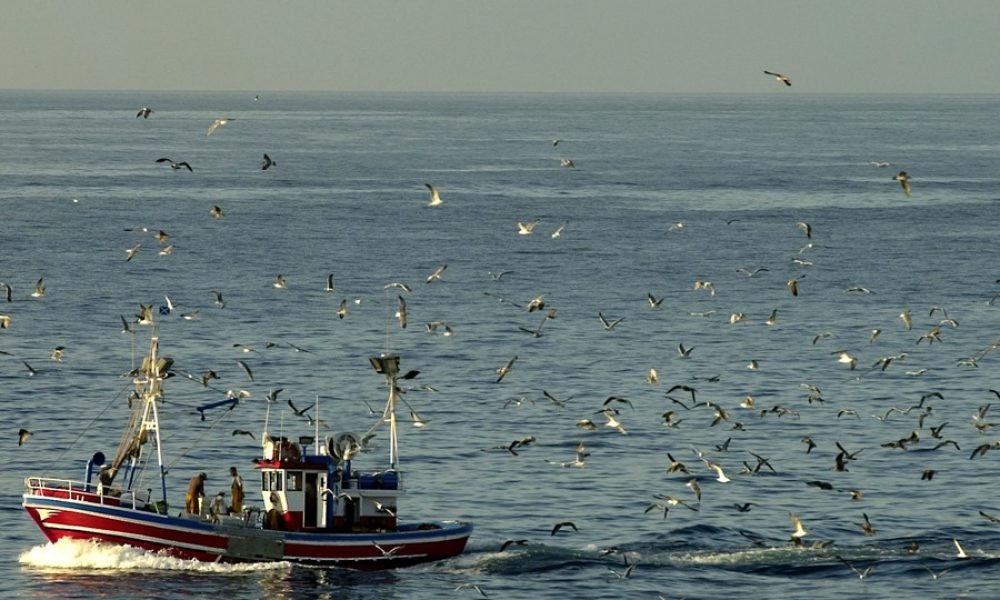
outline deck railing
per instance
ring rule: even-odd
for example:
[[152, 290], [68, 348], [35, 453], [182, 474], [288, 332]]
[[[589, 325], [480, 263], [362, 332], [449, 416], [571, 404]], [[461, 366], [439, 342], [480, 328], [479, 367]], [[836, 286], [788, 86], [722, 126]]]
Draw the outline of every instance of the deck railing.
[[151, 495], [147, 492], [137, 492], [114, 487], [107, 487], [103, 485], [65, 479], [34, 477], [27, 477], [25, 481], [25, 488], [30, 495], [65, 498], [73, 500], [120, 506], [130, 506], [135, 510], [145, 509], [150, 506], [149, 501]]

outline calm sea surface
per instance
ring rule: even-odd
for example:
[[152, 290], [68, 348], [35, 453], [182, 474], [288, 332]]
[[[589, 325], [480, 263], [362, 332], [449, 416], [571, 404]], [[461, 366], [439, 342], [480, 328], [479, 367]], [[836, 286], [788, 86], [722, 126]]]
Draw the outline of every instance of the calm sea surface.
[[[1000, 244], [1000, 98], [987, 96], [710, 96], [323, 94], [254, 94], [0, 92], [0, 279], [12, 287], [12, 301], [0, 303], [11, 324], [0, 332], [0, 413], [4, 427], [0, 512], [4, 520], [0, 591], [26, 598], [479, 598], [475, 583], [491, 598], [703, 598], [998, 597], [1000, 526], [979, 514], [1000, 515], [1000, 449], [972, 452], [1000, 441], [1000, 352]], [[256, 444], [232, 429], [262, 431], [268, 391], [283, 388], [270, 422], [292, 436], [311, 433], [308, 424], [284, 407], [315, 403], [330, 432], [366, 430], [385, 391], [366, 358], [388, 348], [402, 355], [402, 368], [421, 371], [404, 400], [427, 424], [401, 429], [401, 461], [409, 494], [400, 504], [402, 519], [462, 519], [477, 525], [465, 554], [446, 562], [377, 574], [276, 565], [240, 567], [191, 564], [130, 550], [49, 545], [19, 506], [24, 476], [80, 478], [91, 453], [114, 451], [126, 413], [127, 372], [152, 330], [138, 325], [135, 339], [120, 330], [144, 305], [165, 306], [167, 295], [175, 310], [157, 318], [162, 350], [186, 373], [218, 372], [212, 388], [175, 377], [162, 409], [169, 491], [175, 507], [191, 474], [206, 470], [209, 492], [226, 489], [229, 464], [251, 474]], [[222, 399], [230, 388], [253, 394], [233, 411], [211, 411], [200, 421], [194, 407]], [[380, 466], [388, 442], [382, 435], [359, 461]], [[891, 178], [902, 169], [912, 178], [911, 198]], [[809, 532], [793, 547], [791, 512]], [[444, 204], [429, 208], [426, 182], [438, 187]], [[394, 318], [402, 294], [410, 319], [404, 330]], [[604, 405], [616, 409], [622, 432], [606, 425]], [[190, 163], [193, 173], [154, 162], [163, 157]], [[525, 307], [540, 295], [555, 319]], [[581, 442], [589, 453], [582, 468], [571, 466]], [[219, 116], [232, 119], [209, 137], [206, 127]], [[837, 471], [838, 444], [854, 457]], [[496, 370], [514, 357], [513, 369], [500, 383]], [[19, 427], [34, 433], [23, 447], [14, 438]], [[518, 235], [518, 222], [538, 222], [530, 235]], [[721, 483], [707, 463], [719, 465], [732, 481]], [[690, 472], [668, 472], [669, 454]], [[156, 111], [147, 119], [134, 117], [142, 105]], [[607, 330], [597, 315], [621, 322]], [[47, 293], [31, 297], [40, 277]], [[264, 152], [277, 164], [260, 170]], [[954, 539], [971, 558], [959, 560]], [[509, 453], [511, 441], [533, 439]], [[445, 264], [441, 280], [425, 280]]]

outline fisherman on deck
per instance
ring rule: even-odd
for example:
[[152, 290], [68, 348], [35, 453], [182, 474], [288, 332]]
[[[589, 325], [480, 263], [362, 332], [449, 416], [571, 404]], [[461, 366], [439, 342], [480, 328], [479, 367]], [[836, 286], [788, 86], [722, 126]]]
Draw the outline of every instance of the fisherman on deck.
[[231, 495], [232, 501], [230, 512], [237, 515], [241, 514], [243, 509], [244, 493], [244, 489], [242, 477], [238, 474], [236, 466], [231, 466], [229, 472], [232, 478], [231, 489]]
[[201, 505], [205, 495], [204, 488], [204, 483], [207, 478], [206, 473], [202, 472], [197, 475], [190, 480], [188, 489], [186, 495], [186, 511], [191, 514], [201, 514]]
[[219, 492], [212, 501], [209, 508], [209, 512], [214, 522], [219, 522], [221, 516], [226, 515], [226, 509], [225, 492]]

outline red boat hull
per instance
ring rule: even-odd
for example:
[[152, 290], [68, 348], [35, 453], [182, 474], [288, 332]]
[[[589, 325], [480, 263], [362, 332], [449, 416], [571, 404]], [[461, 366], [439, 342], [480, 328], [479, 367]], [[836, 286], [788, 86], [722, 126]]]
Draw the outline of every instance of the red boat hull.
[[240, 522], [214, 523], [208, 519], [189, 516], [170, 516], [122, 505], [118, 500], [91, 494], [48, 489], [24, 493], [23, 507], [48, 539], [53, 543], [63, 538], [84, 539], [165, 552], [179, 558], [214, 562], [285, 561], [369, 570], [401, 567], [454, 557], [463, 551], [472, 531], [472, 525], [458, 522], [439, 522], [408, 526], [402, 525], [392, 532], [343, 533], [271, 531], [244, 525]]

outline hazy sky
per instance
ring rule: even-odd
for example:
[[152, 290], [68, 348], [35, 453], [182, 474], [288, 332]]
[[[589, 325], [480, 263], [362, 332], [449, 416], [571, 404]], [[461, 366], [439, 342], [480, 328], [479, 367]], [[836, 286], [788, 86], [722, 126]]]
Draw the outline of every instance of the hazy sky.
[[4, 3], [0, 29], [0, 89], [244, 90], [249, 91], [298, 90], [422, 91], [777, 92], [785, 87], [761, 73], [764, 68], [789, 74], [794, 84], [786, 92], [1000, 92], [1000, 0], [491, 0], [335, 0], [313, 1], [251, 0], [90, 0], [86, 1], [14, 0]]

